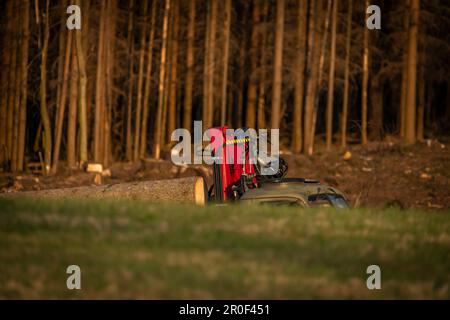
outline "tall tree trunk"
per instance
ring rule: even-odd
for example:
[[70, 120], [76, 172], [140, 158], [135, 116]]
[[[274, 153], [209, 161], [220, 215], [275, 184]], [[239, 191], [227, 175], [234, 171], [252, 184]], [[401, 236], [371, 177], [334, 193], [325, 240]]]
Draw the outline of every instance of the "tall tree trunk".
[[[363, 72], [361, 102], [361, 143], [366, 145], [367, 141], [367, 93], [368, 89], [369, 67], [369, 31], [366, 25], [366, 21], [368, 17], [367, 13], [366, 15], [365, 22], [363, 26], [364, 30], [363, 43], [363, 57], [362, 68]], [[370, 1], [366, 0], [364, 10], [369, 6], [369, 2]]]
[[50, 119], [47, 107], [47, 56], [48, 52], [49, 32], [49, 0], [46, 0], [46, 8], [45, 13], [43, 17], [44, 29], [43, 40], [43, 44], [41, 52], [41, 66], [40, 71], [41, 75], [40, 90], [40, 105], [41, 119], [43, 126], [43, 137], [44, 159], [44, 171], [47, 175], [49, 173], [51, 166], [52, 142], [52, 136]]
[[399, 111], [399, 118], [400, 122], [399, 127], [400, 137], [403, 138], [405, 137], [405, 130], [406, 108], [406, 101], [408, 73], [408, 34], [410, 14], [410, 10], [409, 8], [410, 4], [410, 0], [405, 0], [406, 6], [404, 13], [403, 20], [403, 26], [405, 37], [403, 49], [402, 64], [402, 72], [401, 91]]
[[154, 158], [159, 159], [160, 158], [161, 138], [161, 131], [165, 128], [161, 126], [163, 107], [163, 99], [165, 88], [164, 84], [165, 79], [166, 67], [167, 35], [168, 29], [168, 23], [170, 7], [170, 0], [165, 0], [164, 18], [163, 22], [162, 37], [162, 41], [161, 56], [159, 77], [158, 92], [158, 101], [156, 121], [155, 125]]
[[211, 17], [210, 19], [211, 12], [210, 8], [211, 2], [206, 1], [205, 4], [205, 16], [206, 14], [205, 29], [204, 51], [203, 80], [202, 115], [203, 126], [207, 129], [208, 127], [206, 124], [208, 116], [208, 100], [209, 92], [208, 94], [209, 84], [209, 74], [210, 74], [209, 70], [210, 66], [209, 57], [210, 44], [211, 24]]
[[193, 82], [194, 72], [193, 68], [194, 64], [194, 51], [195, 29], [195, 19], [196, 11], [195, 0], [191, 0], [193, 1], [189, 1], [189, 12], [188, 33], [187, 56], [187, 64], [185, 92], [184, 106], [183, 117], [183, 127], [189, 130], [191, 129], [192, 121], [192, 98]]
[[349, 103], [349, 70], [350, 72], [349, 66], [350, 58], [351, 40], [352, 18], [352, 6], [353, 0], [348, 0], [347, 25], [346, 36], [345, 59], [344, 84], [343, 103], [342, 109], [341, 124], [341, 147], [345, 149], [347, 141], [347, 123]]
[[108, 26], [106, 26], [106, 36], [105, 63], [106, 63], [105, 70], [106, 84], [107, 88], [106, 93], [105, 115], [104, 128], [104, 140], [103, 161], [103, 165], [107, 167], [113, 159], [110, 158], [113, 156], [111, 146], [111, 134], [112, 114], [114, 106], [115, 97], [113, 80], [114, 78], [114, 60], [115, 46], [116, 32], [117, 0], [110, 0], [108, 3]]
[[19, 131], [19, 116], [21, 101], [21, 95], [20, 97], [21, 89], [21, 51], [23, 38], [22, 33], [22, 27], [20, 17], [21, 12], [18, 12], [18, 16], [16, 19], [16, 30], [17, 34], [16, 39], [16, 61], [15, 72], [14, 97], [13, 126], [11, 160], [11, 168], [13, 172], [17, 172], [18, 139]]
[[[83, 45], [82, 36], [81, 30], [75, 30], [76, 43], [76, 47], [77, 55], [79, 80], [78, 85], [78, 108], [79, 130], [79, 164], [81, 168], [88, 160], [88, 156], [87, 129], [87, 108], [86, 104], [87, 100], [86, 91], [87, 84], [86, 67], [85, 57], [83, 49]], [[79, 4], [79, 0], [75, 2]]]
[[104, 96], [105, 88], [104, 65], [105, 32], [106, 26], [105, 27], [106, 13], [106, 0], [101, 0], [99, 28], [99, 34], [97, 52], [97, 60], [95, 94], [95, 109], [94, 132], [94, 161], [98, 163], [102, 161], [103, 139], [104, 104], [105, 104]]
[[126, 137], [126, 160], [131, 161], [133, 157], [132, 120], [133, 91], [134, 87], [134, 39], [133, 26], [134, 4], [134, 0], [130, 0], [129, 4], [128, 13], [128, 30], [127, 34], [128, 40], [128, 49], [129, 71], [129, 83], [127, 99], [127, 114]]
[[62, 84], [60, 96], [60, 100], [58, 102], [57, 109], [55, 135], [54, 150], [53, 154], [52, 169], [53, 174], [57, 172], [59, 161], [60, 148], [61, 142], [64, 117], [66, 103], [67, 89], [68, 76], [70, 64], [71, 49], [72, 43], [72, 32], [68, 29], [67, 34], [66, 48], [64, 58], [64, 64], [62, 80]]
[[196, 11], [195, 0], [191, 0], [189, 3], [189, 18], [188, 27], [187, 62], [186, 60], [187, 67], [185, 91], [184, 101], [183, 122], [183, 127], [190, 130], [192, 125], [192, 93], [193, 87], [194, 69], [193, 71], [194, 63], [194, 51], [195, 29], [195, 17]]
[[[320, 89], [326, 42], [327, 32], [329, 21], [329, 14], [331, 11], [331, 2], [328, 0], [326, 15], [325, 19], [322, 20], [324, 12], [322, 8], [322, 1], [318, 0], [314, 8], [314, 2], [310, 2], [310, 37], [308, 41], [308, 47], [311, 48], [307, 54], [312, 56], [308, 58], [309, 70], [306, 70], [310, 76], [307, 86], [307, 90], [305, 104], [304, 131], [304, 141], [303, 152], [310, 156], [313, 152], [313, 148], [315, 129], [315, 125], [317, 116], [318, 98], [318, 90]], [[326, 22], [323, 28], [322, 37], [320, 34], [320, 26], [323, 20]]]
[[[306, 70], [305, 72], [307, 76], [304, 119], [303, 150], [304, 154], [308, 154], [310, 150], [312, 121], [314, 104], [316, 81], [317, 83], [317, 70], [316, 65], [318, 62], [318, 44], [316, 40], [317, 36], [317, 21], [320, 20], [317, 15], [317, 10], [314, 9], [319, 5], [314, 1], [310, 1], [308, 11], [308, 42], [307, 49], [308, 47], [307, 56]], [[321, 6], [322, 1], [319, 0]]]
[[25, 143], [26, 124], [27, 116], [27, 98], [28, 94], [27, 90], [28, 86], [28, 64], [29, 52], [30, 30], [30, 4], [29, 0], [23, 0], [23, 6], [22, 13], [23, 11], [22, 28], [23, 33], [21, 71], [20, 70], [21, 78], [21, 102], [19, 116], [19, 129], [18, 144], [17, 167], [17, 171], [23, 171], [24, 165]]
[[[322, 81], [324, 65], [326, 48], [327, 47], [328, 29], [330, 23], [331, 17], [332, 5], [332, 1], [328, 0], [327, 5], [325, 23], [322, 34], [320, 38], [321, 48], [319, 61], [318, 68], [318, 75], [317, 86], [315, 89], [315, 93], [313, 114], [312, 125], [310, 137], [310, 145], [308, 150], [308, 154], [312, 155], [314, 151], [315, 133], [316, 129], [317, 117], [320, 99], [320, 94], [322, 86]], [[318, 15], [322, 15], [322, 10], [320, 10]]]
[[283, 47], [284, 25], [284, 18], [285, 4], [284, 0], [277, 0], [276, 7], [276, 18], [275, 41], [274, 68], [273, 83], [272, 95], [271, 110], [271, 129], [280, 129], [281, 94], [282, 96], [282, 71]]
[[383, 122], [383, 90], [380, 75], [374, 75], [371, 79], [371, 135], [372, 139], [376, 140], [380, 140], [382, 138]]
[[296, 57], [296, 70], [295, 85], [294, 108], [293, 123], [292, 142], [293, 153], [300, 153], [302, 148], [303, 111], [304, 91], [304, 78], [306, 54], [306, 39], [307, 17], [307, 1], [299, 0], [298, 7], [299, 10], [298, 15], [298, 21]]
[[334, 0], [333, 3], [332, 26], [331, 42], [330, 59], [330, 64], [328, 84], [328, 89], [326, 119], [326, 146], [327, 150], [331, 150], [332, 141], [333, 127], [332, 129], [333, 119], [333, 114], [334, 92], [335, 63], [336, 55], [336, 36], [337, 20], [338, 0]]
[[426, 101], [425, 96], [426, 84], [423, 65], [420, 68], [420, 75], [419, 86], [418, 99], [417, 122], [417, 138], [419, 141], [423, 141], [424, 137], [424, 123], [425, 105]]
[[146, 75], [146, 80], [144, 94], [143, 110], [141, 130], [140, 147], [140, 157], [143, 158], [145, 157], [147, 145], [147, 139], [148, 117], [150, 102], [150, 94], [152, 78], [151, 76], [153, 63], [153, 55], [154, 41], [156, 12], [157, 6], [156, 1], [152, 2], [151, 16], [151, 20], [148, 49], [147, 52], [148, 57]]
[[251, 65], [249, 81], [248, 87], [246, 115], [246, 127], [251, 128], [255, 128], [256, 110], [255, 106], [257, 99], [258, 76], [257, 72], [258, 66], [258, 55], [259, 57], [258, 39], [259, 35], [258, 30], [258, 26], [260, 18], [260, 0], [254, 0], [253, 3], [252, 22], [251, 45], [250, 49]]
[[232, 12], [231, 11], [231, 0], [225, 0], [225, 20], [223, 34], [224, 32], [224, 49], [222, 77], [221, 99], [220, 116], [220, 124], [225, 126], [226, 118], [227, 94], [228, 75], [229, 55], [230, 38], [231, 16]]
[[260, 66], [261, 70], [261, 78], [259, 82], [258, 104], [257, 117], [258, 115], [257, 123], [259, 129], [265, 129], [266, 127], [265, 107], [266, 89], [266, 84], [267, 72], [266, 68], [267, 62], [267, 52], [266, 54], [267, 38], [268, 28], [267, 23], [269, 16], [269, 2], [264, 0], [263, 7], [263, 13], [262, 20], [264, 24], [264, 28], [262, 32], [263, 33], [262, 37], [261, 60]]
[[141, 115], [142, 105], [142, 90], [144, 74], [146, 40], [148, 19], [147, 15], [148, 7], [148, 1], [144, 1], [144, 7], [143, 11], [144, 17], [144, 21], [143, 25], [141, 29], [140, 48], [139, 57], [139, 66], [137, 86], [137, 99], [135, 119], [134, 145], [134, 150], [133, 157], [134, 161], [137, 161], [139, 157], [139, 151], [140, 145], [139, 141], [140, 135]]
[[[433, 103], [433, 95], [434, 97], [433, 90], [433, 85], [431, 81], [426, 81], [426, 97], [425, 104], [426, 102], [425, 109], [425, 120], [424, 127], [430, 127], [432, 123], [431, 124], [432, 109], [431, 107]], [[448, 92], [450, 93], [450, 89]]]
[[10, 167], [15, 166], [14, 162], [12, 158], [13, 154], [14, 125], [16, 97], [16, 81], [17, 73], [16, 75], [17, 61], [18, 42], [19, 34], [18, 29], [19, 25], [18, 18], [12, 14], [11, 16], [11, 27], [10, 31], [11, 39], [11, 56], [9, 68], [8, 92], [7, 111], [6, 153], [6, 157], [8, 161]]
[[78, 66], [78, 62], [76, 48], [76, 44], [73, 40], [72, 60], [71, 67], [70, 89], [69, 106], [68, 114], [67, 133], [67, 164], [70, 169], [74, 169], [76, 166], [76, 156], [77, 120], [78, 86], [79, 77]]
[[414, 143], [416, 140], [416, 90], [417, 58], [417, 41], [420, 4], [420, 0], [411, 0], [410, 15], [411, 17], [408, 35], [408, 78], [406, 90], [406, 107], [405, 130], [405, 139], [406, 143]]
[[[246, 77], [246, 73], [244, 70], [246, 66], [246, 55], [248, 48], [247, 49], [249, 34], [248, 32], [244, 32], [243, 39], [239, 49], [239, 70], [238, 93], [238, 102], [236, 115], [234, 118], [234, 127], [241, 127], [243, 124], [244, 96], [244, 89]], [[244, 6], [242, 14], [242, 19], [247, 20], [249, 8], [248, 2], [244, 2], [243, 5]]]
[[178, 55], [178, 43], [179, 21], [179, 8], [180, 4], [177, 0], [173, 0], [173, 27], [171, 39], [172, 43], [171, 51], [170, 56], [170, 82], [168, 97], [168, 111], [167, 115], [168, 119], [167, 132], [167, 142], [169, 142], [172, 133], [176, 127], [176, 119], [177, 114], [176, 110], [177, 98], [177, 77]]
[[203, 127], [207, 129], [208, 128], [212, 127], [213, 123], [214, 109], [214, 80], [215, 58], [215, 49], [216, 29], [217, 3], [218, 2], [214, 1], [209, 2], [207, 31], [206, 48], [205, 70], [204, 85], [204, 94], [203, 117]]
[[[58, 36], [59, 38], [57, 63], [58, 67], [57, 78], [57, 84], [56, 105], [60, 104], [59, 103], [62, 89], [63, 81], [63, 74], [65, 61], [64, 56], [65, 50], [67, 46], [65, 44], [67, 39], [67, 35], [66, 33], [67, 29], [66, 25], [67, 15], [66, 10], [60, 10], [60, 23]], [[61, 8], [67, 8], [67, 0], [61, 0]]]
[[[9, 74], [6, 70], [10, 67], [11, 57], [14, 53], [11, 46], [5, 46], [2, 51], [2, 70], [4, 70], [1, 74], [1, 84], [0, 129], [0, 162], [4, 167], [8, 160], [7, 137], [9, 136], [8, 127], [8, 109], [9, 97], [10, 93], [9, 88], [10, 81], [9, 80]], [[4, 35], [4, 43], [11, 43], [11, 39], [13, 34], [12, 26], [13, 16], [12, 12], [13, 5], [13, 1], [6, 2], [6, 18], [7, 16], [6, 29]]]
[[161, 143], [166, 146], [167, 146], [169, 139], [167, 132], [168, 114], [168, 108], [170, 88], [171, 72], [171, 61], [172, 61], [171, 57], [173, 42], [171, 41], [174, 27], [173, 0], [171, 0], [171, 9], [169, 13], [169, 17], [167, 37], [166, 67], [165, 77], [164, 82], [163, 103], [162, 114], [161, 128], [163, 128], [161, 131]]

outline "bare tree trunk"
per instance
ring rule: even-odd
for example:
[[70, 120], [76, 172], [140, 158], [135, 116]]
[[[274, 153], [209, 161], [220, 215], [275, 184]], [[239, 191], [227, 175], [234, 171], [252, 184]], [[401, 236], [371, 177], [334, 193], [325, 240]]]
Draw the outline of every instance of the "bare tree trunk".
[[70, 90], [69, 107], [68, 113], [67, 136], [67, 164], [70, 169], [76, 168], [76, 156], [77, 118], [78, 89], [78, 84], [79, 78], [77, 56], [76, 47], [76, 43], [73, 41], [72, 59], [71, 68]]
[[104, 106], [104, 88], [105, 84], [104, 69], [105, 27], [106, 13], [106, 0], [101, 0], [101, 8], [99, 26], [99, 33], [97, 53], [96, 79], [95, 92], [95, 109], [94, 132], [94, 161], [98, 163], [102, 161], [103, 139], [103, 132]]
[[[368, 89], [369, 67], [369, 31], [365, 23], [364, 24], [363, 53], [363, 61], [362, 66], [363, 72], [361, 102], [361, 143], [366, 145], [367, 141], [367, 93]], [[369, 6], [369, 2], [370, 1], [366, 0], [365, 5], [365, 9]], [[368, 16], [366, 13], [365, 21], [367, 20]]]
[[195, 30], [195, 17], [196, 11], [195, 0], [191, 0], [189, 3], [189, 18], [188, 27], [187, 62], [187, 69], [185, 91], [184, 107], [183, 116], [183, 127], [190, 130], [192, 125], [192, 93], [193, 87], [194, 69], [193, 71], [194, 63], [194, 52]]
[[423, 65], [420, 69], [420, 74], [421, 74], [419, 82], [419, 86], [418, 99], [419, 101], [417, 113], [417, 138], [419, 141], [423, 141], [424, 137], [424, 112], [426, 100], [425, 99], [425, 94], [426, 84], [425, 77], [423, 69]]
[[162, 115], [161, 128], [163, 128], [161, 131], [161, 140], [163, 145], [167, 147], [169, 143], [170, 138], [168, 135], [167, 125], [168, 121], [169, 97], [171, 85], [171, 69], [173, 43], [172, 39], [174, 28], [174, 17], [175, 19], [173, 0], [171, 2], [171, 9], [169, 13], [169, 20], [167, 38], [166, 66], [166, 70], [164, 83], [163, 104]]
[[[80, 168], [86, 163], [88, 159], [88, 155], [87, 151], [88, 147], [87, 142], [87, 125], [86, 88], [87, 84], [86, 69], [86, 62], [84, 56], [83, 46], [83, 42], [81, 36], [81, 30], [75, 30], [75, 40], [77, 52], [76, 56], [78, 64], [78, 91], [77, 95], [78, 101], [78, 109], [79, 137], [80, 140], [79, 145], [79, 162]], [[79, 4], [79, 0], [76, 1], [76, 3]]]
[[203, 58], [204, 62], [203, 69], [203, 88], [202, 115], [203, 127], [210, 128], [206, 124], [208, 116], [208, 100], [209, 92], [208, 94], [209, 84], [209, 74], [210, 74], [209, 70], [210, 66], [209, 57], [210, 44], [211, 24], [211, 19], [210, 17], [211, 13], [210, 7], [212, 2], [205, 2], [205, 16], [206, 14], [205, 31], [204, 51]]
[[145, 157], [147, 144], [148, 112], [149, 114], [150, 98], [150, 92], [152, 79], [151, 77], [153, 62], [154, 37], [156, 25], [155, 26], [156, 12], [157, 6], [155, 0], [152, 4], [151, 16], [151, 20], [148, 49], [147, 52], [148, 57], [146, 75], [146, 80], [144, 94], [143, 110], [141, 130], [140, 149], [140, 156], [141, 158]]
[[116, 33], [117, 7], [117, 0], [110, 0], [108, 3], [108, 23], [106, 36], [107, 42], [106, 41], [105, 60], [106, 64], [105, 71], [107, 89], [106, 92], [106, 105], [104, 127], [104, 139], [103, 162], [103, 166], [109, 166], [110, 162], [114, 160], [111, 147], [111, 134], [112, 114], [114, 105], [115, 97], [114, 85], [113, 81], [114, 77], [115, 53]]
[[192, 119], [192, 98], [193, 82], [194, 72], [193, 68], [194, 64], [194, 51], [195, 29], [195, 16], [196, 12], [195, 0], [191, 0], [193, 1], [189, 1], [189, 14], [187, 47], [186, 66], [187, 66], [186, 77], [185, 93], [184, 98], [183, 121], [183, 127], [187, 129], [191, 129]]
[[0, 198], [64, 199], [127, 199], [140, 200], [163, 201], [193, 203], [202, 205], [206, 202], [205, 183], [203, 177], [189, 177], [184, 178], [161, 180], [139, 181], [97, 186], [88, 186], [69, 188], [49, 189], [45, 190], [8, 193], [1, 193]]
[[[314, 89], [315, 91], [312, 125], [310, 138], [311, 140], [308, 152], [309, 155], [312, 155], [314, 151], [315, 133], [316, 129], [317, 117], [320, 99], [320, 93], [322, 85], [323, 70], [324, 66], [326, 46], [327, 46], [328, 30], [329, 25], [331, 18], [332, 4], [331, 0], [328, 0], [327, 5], [325, 23], [323, 30], [322, 35], [320, 39], [321, 47], [318, 69], [318, 74], [317, 87]], [[322, 10], [320, 10], [318, 15], [321, 15]]]
[[300, 153], [302, 148], [303, 111], [304, 91], [304, 80], [306, 45], [307, 10], [307, 2], [303, 0], [300, 0], [298, 4], [298, 24], [297, 37], [298, 35], [296, 53], [296, 70], [295, 85], [294, 108], [293, 123], [292, 142], [293, 153]]
[[225, 13], [224, 34], [224, 49], [222, 77], [221, 100], [220, 124], [225, 126], [226, 118], [227, 94], [228, 75], [229, 55], [230, 38], [231, 16], [232, 12], [231, 11], [231, 0], [225, 0]]
[[14, 96], [13, 127], [12, 142], [11, 165], [11, 170], [16, 173], [17, 169], [18, 144], [19, 126], [19, 115], [21, 103], [21, 64], [21, 51], [23, 39], [22, 34], [22, 27], [20, 17], [21, 12], [18, 12], [18, 16], [16, 19], [16, 44], [17, 48], [15, 53], [16, 55], [16, 64], [14, 72], [15, 73]]
[[327, 32], [329, 21], [329, 15], [331, 7], [330, 0], [328, 0], [325, 22], [322, 36], [320, 36], [320, 29], [319, 27], [322, 23], [323, 10], [322, 9], [322, 1], [319, 0], [316, 4], [316, 8], [314, 11], [314, 2], [311, 2], [310, 11], [310, 27], [309, 29], [311, 34], [309, 39], [308, 46], [310, 49], [308, 54], [312, 56], [308, 60], [309, 68], [308, 73], [310, 76], [307, 86], [307, 91], [305, 105], [304, 132], [304, 141], [303, 152], [308, 155], [313, 154], [313, 147], [315, 131], [315, 125], [317, 116], [318, 96], [317, 91], [320, 89], [326, 42]]
[[408, 75], [408, 45], [407, 45], [410, 14], [410, 10], [409, 8], [410, 4], [410, 0], [405, 0], [406, 4], [405, 12], [403, 18], [403, 25], [405, 36], [404, 48], [403, 52], [402, 61], [402, 72], [401, 93], [400, 104], [399, 108], [400, 120], [400, 137], [405, 138], [405, 130], [406, 108], [406, 95]]
[[21, 78], [21, 102], [19, 116], [19, 128], [18, 145], [17, 168], [18, 171], [23, 171], [24, 165], [25, 143], [26, 124], [27, 114], [27, 98], [28, 94], [27, 90], [28, 86], [28, 64], [29, 52], [30, 30], [30, 4], [29, 0], [23, 0], [23, 10], [22, 8], [23, 15], [22, 26], [23, 34], [22, 51], [21, 72], [20, 70]]
[[380, 140], [382, 138], [383, 120], [383, 92], [381, 80], [379, 73], [378, 75], [374, 75], [371, 79], [371, 133], [372, 139], [376, 140]]
[[[86, 103], [87, 99], [86, 92], [87, 81], [86, 70], [86, 65], [81, 34], [81, 30], [76, 30], [76, 46], [78, 66], [79, 81], [78, 84], [78, 108], [79, 130], [79, 163], [80, 167], [86, 163], [88, 159], [88, 154], [87, 152], [88, 148], [87, 139], [87, 110]], [[75, 1], [79, 4], [79, 0]]]
[[11, 56], [9, 68], [8, 90], [7, 113], [7, 121], [6, 144], [6, 158], [9, 163], [11, 169], [16, 169], [11, 167], [15, 166], [13, 159], [13, 147], [14, 143], [13, 139], [14, 135], [14, 125], [16, 97], [16, 81], [17, 73], [16, 75], [17, 61], [18, 42], [19, 34], [18, 29], [19, 25], [17, 16], [13, 16], [13, 11], [12, 10], [11, 21], [11, 27], [10, 31], [11, 39]]
[[410, 144], [416, 142], [416, 85], [417, 63], [417, 41], [420, 5], [420, 0], [411, 0], [411, 5], [410, 9], [411, 17], [408, 35], [408, 78], [406, 90], [406, 103], [405, 134], [405, 141]]
[[134, 66], [134, 47], [133, 26], [134, 0], [130, 0], [129, 4], [128, 27], [127, 38], [128, 36], [128, 48], [129, 70], [129, 83], [127, 99], [127, 109], [126, 142], [126, 160], [131, 161], [133, 157], [132, 131], [132, 108], [133, 102]]
[[165, 87], [164, 85], [166, 69], [166, 62], [167, 40], [168, 22], [170, 7], [170, 0], [165, 0], [165, 5], [163, 25], [162, 34], [162, 40], [161, 57], [159, 78], [158, 91], [158, 101], [156, 121], [155, 127], [154, 156], [155, 160], [160, 158], [161, 139], [161, 131], [165, 128], [161, 126], [163, 107], [163, 100]]
[[207, 35], [206, 48], [205, 71], [205, 76], [204, 95], [203, 118], [203, 125], [205, 129], [212, 127], [213, 123], [214, 107], [214, 80], [215, 58], [215, 45], [216, 31], [217, 1], [212, 1], [208, 3], [210, 4], [208, 19]]
[[[63, 82], [64, 60], [64, 54], [66, 46], [65, 43], [67, 39], [67, 30], [66, 23], [67, 15], [66, 10], [59, 10], [60, 14], [60, 23], [58, 37], [59, 37], [58, 52], [57, 65], [58, 63], [57, 84], [57, 88], [56, 103], [54, 104], [58, 105], [61, 97], [62, 86]], [[61, 8], [67, 8], [67, 0], [61, 0]]]
[[327, 150], [331, 150], [332, 141], [333, 127], [332, 129], [333, 119], [333, 114], [334, 92], [335, 63], [336, 55], [336, 36], [337, 20], [338, 0], [334, 0], [333, 3], [332, 26], [331, 42], [330, 59], [330, 64], [328, 84], [327, 108], [326, 115], [326, 146]]
[[[309, 152], [311, 140], [311, 133], [313, 113], [315, 93], [315, 89], [317, 80], [317, 70], [316, 65], [318, 62], [318, 44], [316, 40], [317, 36], [317, 19], [318, 21], [317, 10], [315, 10], [316, 5], [316, 1], [309, 1], [308, 20], [309, 24], [308, 29], [308, 47], [306, 69], [307, 80], [306, 91], [305, 106], [304, 119], [303, 150], [304, 154], [308, 154]], [[322, 1], [319, 1], [321, 6]]]
[[271, 129], [280, 129], [280, 114], [281, 106], [282, 84], [282, 70], [283, 48], [284, 21], [284, 17], [285, 5], [284, 0], [277, 0], [276, 7], [276, 19], [275, 42], [274, 69], [273, 82], [271, 110]]
[[40, 102], [41, 120], [43, 124], [43, 128], [44, 166], [44, 171], [47, 175], [50, 170], [51, 164], [52, 144], [52, 140], [51, 125], [47, 107], [47, 66], [46, 68], [47, 60], [48, 47], [49, 35], [49, 0], [46, 0], [46, 10], [43, 19], [44, 26], [43, 45], [41, 52], [41, 67], [40, 98]]
[[255, 106], [257, 99], [258, 75], [257, 73], [258, 63], [258, 55], [259, 51], [258, 44], [258, 39], [259, 35], [258, 30], [258, 26], [260, 18], [260, 0], [254, 0], [253, 3], [252, 22], [251, 45], [250, 49], [251, 65], [249, 80], [247, 99], [246, 122], [246, 126], [249, 128], [255, 128], [255, 122], [256, 108]]
[[257, 123], [259, 129], [265, 129], [266, 127], [265, 107], [266, 89], [266, 84], [267, 72], [266, 68], [267, 62], [267, 52], [266, 54], [267, 38], [268, 29], [267, 23], [269, 15], [269, 2], [264, 0], [263, 7], [263, 16], [262, 20], [264, 24], [264, 28], [262, 37], [261, 60], [261, 78], [259, 82], [258, 104], [257, 117], [258, 115]]
[[66, 104], [67, 88], [68, 76], [70, 64], [71, 49], [72, 43], [72, 32], [69, 30], [67, 33], [66, 49], [64, 57], [64, 64], [62, 80], [62, 84], [60, 96], [60, 100], [58, 101], [56, 121], [54, 151], [53, 153], [52, 170], [53, 175], [57, 172], [59, 161], [60, 148], [61, 142], [63, 125], [65, 109]]
[[170, 63], [170, 83], [168, 97], [168, 110], [167, 117], [168, 115], [167, 136], [167, 141], [170, 141], [170, 137], [172, 133], [176, 127], [176, 115], [177, 93], [177, 77], [178, 55], [178, 43], [179, 21], [179, 8], [180, 4], [177, 0], [173, 0], [173, 27], [172, 34], [171, 38], [172, 44], [170, 55], [171, 62]]
[[[244, 89], [246, 74], [244, 70], [246, 65], [246, 58], [248, 38], [248, 32], [244, 32], [244, 39], [240, 46], [239, 53], [239, 72], [238, 95], [238, 100], [237, 113], [235, 118], [234, 116], [234, 127], [242, 127], [243, 123], [244, 95]], [[249, 7], [247, 2], [244, 2], [244, 12], [242, 16], [247, 17], [248, 6]]]
[[349, 98], [349, 66], [350, 58], [351, 40], [352, 18], [352, 6], [353, 0], [348, 0], [347, 26], [346, 37], [345, 60], [344, 84], [343, 103], [341, 121], [342, 121], [341, 130], [341, 144], [342, 148], [346, 149], [347, 135], [347, 125]]
[[[9, 134], [8, 129], [8, 104], [10, 92], [9, 89], [10, 80], [9, 82], [9, 73], [5, 71], [1, 73], [1, 95], [0, 118], [0, 162], [4, 167], [8, 160], [7, 139]], [[13, 3], [14, 2], [10, 1], [6, 3], [6, 14], [7, 20], [4, 40], [6, 44], [7, 43], [11, 43], [12, 33], [13, 35], [12, 24], [13, 16], [12, 11]], [[2, 66], [4, 71], [10, 66], [11, 58], [13, 54], [12, 48], [4, 47], [2, 53]]]
[[139, 68], [137, 86], [137, 99], [135, 119], [134, 145], [134, 151], [133, 156], [134, 162], [138, 160], [139, 156], [140, 140], [139, 142], [140, 134], [141, 117], [142, 105], [142, 90], [144, 73], [145, 55], [145, 47], [147, 31], [147, 26], [148, 20], [147, 16], [148, 6], [148, 1], [144, 1], [144, 6], [143, 13], [145, 18], [143, 26], [141, 30], [140, 46], [139, 61]]

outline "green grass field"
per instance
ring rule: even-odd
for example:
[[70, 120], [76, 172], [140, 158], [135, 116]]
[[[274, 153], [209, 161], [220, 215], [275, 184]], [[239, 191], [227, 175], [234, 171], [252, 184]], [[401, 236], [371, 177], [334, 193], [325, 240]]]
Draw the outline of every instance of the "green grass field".
[[[205, 208], [185, 205], [154, 204], [136, 201], [50, 202], [17, 199], [13, 200], [0, 200], [0, 298], [105, 299], [129, 298], [133, 299], [156, 298], [166, 299], [187, 298], [261, 299], [344, 298], [376, 299], [381, 298], [450, 298], [450, 212], [432, 213], [428, 212], [359, 210], [340, 211], [326, 210], [303, 210], [279, 207], [210, 206]], [[382, 290], [368, 290], [366, 286], [366, 267], [373, 264], [380, 265], [382, 274]], [[66, 285], [66, 267], [73, 264], [81, 267], [81, 290], [67, 290]]]

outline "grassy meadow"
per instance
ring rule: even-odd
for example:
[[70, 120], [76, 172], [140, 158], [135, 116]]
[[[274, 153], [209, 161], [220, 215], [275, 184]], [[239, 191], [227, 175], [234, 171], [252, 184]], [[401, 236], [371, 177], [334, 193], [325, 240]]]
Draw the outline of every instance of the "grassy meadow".
[[[392, 209], [384, 211], [365, 209], [338, 211], [327, 209], [304, 210], [288, 207], [243, 206], [236, 205], [200, 207], [196, 206], [160, 204], [136, 201], [42, 201], [19, 199], [10, 200], [0, 199], [0, 298], [5, 299], [202, 299], [311, 299], [340, 298], [385, 299], [450, 298], [450, 212], [421, 212]], [[73, 264], [81, 266], [81, 290], [68, 290], [66, 286], [66, 267]], [[381, 267], [381, 290], [368, 290], [366, 286], [366, 268], [373, 263]]]

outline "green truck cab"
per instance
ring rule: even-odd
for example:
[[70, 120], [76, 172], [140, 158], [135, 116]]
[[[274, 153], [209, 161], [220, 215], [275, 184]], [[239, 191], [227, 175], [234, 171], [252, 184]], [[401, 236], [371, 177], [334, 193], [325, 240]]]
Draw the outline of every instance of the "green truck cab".
[[348, 202], [343, 194], [337, 189], [327, 185], [322, 184], [318, 181], [301, 178], [283, 178], [262, 183], [259, 188], [248, 189], [240, 198], [240, 201], [257, 204], [280, 205], [287, 205], [305, 207], [332, 207], [342, 209], [349, 208]]

